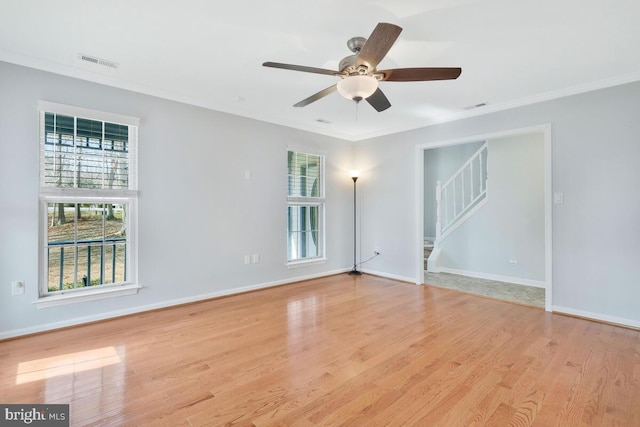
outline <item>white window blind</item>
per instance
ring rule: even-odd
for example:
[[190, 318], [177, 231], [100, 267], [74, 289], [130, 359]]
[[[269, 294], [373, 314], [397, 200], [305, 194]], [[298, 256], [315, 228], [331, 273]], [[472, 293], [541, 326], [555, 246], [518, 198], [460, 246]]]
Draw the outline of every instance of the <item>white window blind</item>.
[[288, 175], [289, 179], [288, 192], [288, 197], [316, 198], [320, 198], [324, 197], [323, 179], [323, 158], [321, 155], [290, 151], [288, 153]]
[[135, 190], [135, 180], [131, 180], [130, 176], [135, 176], [134, 163], [137, 135], [137, 127], [41, 111], [41, 119], [42, 127], [40, 148], [41, 152], [41, 180], [40, 184], [42, 188], [62, 188], [112, 190]]

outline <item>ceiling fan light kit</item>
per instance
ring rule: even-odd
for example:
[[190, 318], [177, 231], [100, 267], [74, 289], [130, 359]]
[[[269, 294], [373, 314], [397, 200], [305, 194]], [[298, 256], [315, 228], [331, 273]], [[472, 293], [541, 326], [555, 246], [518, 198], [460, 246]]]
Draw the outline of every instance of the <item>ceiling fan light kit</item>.
[[359, 102], [363, 99], [369, 98], [378, 88], [378, 82], [376, 78], [366, 75], [356, 75], [350, 76], [344, 78], [338, 82], [337, 87], [338, 92], [345, 98]]
[[270, 62], [263, 63], [264, 67], [278, 68], [319, 74], [332, 75], [341, 79], [338, 83], [326, 88], [295, 104], [294, 107], [303, 107], [332, 93], [337, 90], [343, 97], [358, 102], [364, 99], [375, 109], [379, 112], [386, 110], [391, 104], [377, 84], [381, 81], [420, 81], [449, 80], [456, 79], [461, 73], [461, 68], [405, 68], [382, 70], [376, 70], [377, 66], [384, 58], [395, 42], [402, 30], [399, 26], [387, 23], [379, 23], [368, 39], [361, 37], [355, 37], [348, 40], [347, 45], [354, 54], [341, 59], [339, 71], [289, 64]]

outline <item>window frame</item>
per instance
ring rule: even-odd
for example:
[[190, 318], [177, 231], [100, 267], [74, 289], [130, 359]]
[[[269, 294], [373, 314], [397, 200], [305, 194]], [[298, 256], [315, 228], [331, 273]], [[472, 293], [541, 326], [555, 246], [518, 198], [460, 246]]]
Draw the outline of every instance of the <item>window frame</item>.
[[[326, 195], [325, 191], [326, 181], [326, 153], [304, 147], [288, 146], [287, 151], [287, 203], [286, 226], [286, 264], [288, 268], [293, 268], [323, 263], [327, 261], [326, 254], [326, 236], [325, 232], [326, 214]], [[311, 207], [318, 206], [318, 233], [319, 241], [317, 245], [318, 249], [318, 255], [309, 257], [294, 259], [289, 259], [290, 249], [290, 229], [289, 208], [293, 206], [302, 207], [306, 206]], [[319, 196], [293, 196], [289, 195], [289, 169], [288, 159], [291, 152], [295, 154], [304, 154], [318, 156], [320, 160], [319, 173]]]
[[[118, 296], [135, 294], [142, 287], [138, 285], [138, 272], [137, 223], [138, 219], [137, 204], [138, 199], [137, 182], [137, 153], [139, 118], [132, 117], [44, 101], [39, 101], [38, 106], [38, 137], [40, 177], [39, 186], [39, 270], [38, 299], [34, 302], [39, 308], [43, 308], [79, 302], [96, 300]], [[126, 227], [126, 238], [125, 281], [113, 283], [104, 283], [99, 285], [49, 292], [48, 221], [48, 208], [50, 203], [62, 203], [60, 202], [84, 204], [94, 203], [101, 204], [127, 204]], [[86, 188], [45, 186], [44, 149], [46, 137], [45, 117], [48, 113], [128, 126], [127, 151], [127, 170], [128, 188]], [[74, 248], [81, 247], [75, 242]]]

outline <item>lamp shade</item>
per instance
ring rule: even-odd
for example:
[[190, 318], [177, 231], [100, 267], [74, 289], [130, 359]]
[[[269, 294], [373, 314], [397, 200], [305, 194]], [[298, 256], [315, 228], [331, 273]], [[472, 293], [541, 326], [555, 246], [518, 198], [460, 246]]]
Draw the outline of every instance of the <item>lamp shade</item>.
[[349, 174], [350, 177], [353, 178], [358, 178], [360, 174], [359, 170], [351, 170]]
[[354, 100], [358, 102], [372, 95], [378, 89], [378, 82], [374, 77], [363, 75], [347, 76], [337, 83], [337, 89], [340, 94], [347, 99]]

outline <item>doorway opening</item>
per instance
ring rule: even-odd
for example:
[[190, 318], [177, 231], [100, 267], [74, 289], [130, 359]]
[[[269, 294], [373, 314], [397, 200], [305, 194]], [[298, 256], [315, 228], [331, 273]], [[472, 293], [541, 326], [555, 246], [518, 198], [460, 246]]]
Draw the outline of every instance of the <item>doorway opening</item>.
[[[506, 290], [504, 299], [514, 301], [513, 296], [531, 289], [534, 296], [544, 294], [542, 306], [549, 312], [552, 306], [551, 223], [551, 151], [550, 124], [421, 145], [416, 148], [416, 203], [418, 237], [416, 241], [417, 284], [441, 285], [449, 278], [453, 288], [467, 286], [467, 292], [484, 294], [477, 290], [485, 290], [487, 296], [498, 297], [501, 286]], [[463, 219], [455, 231], [451, 231], [444, 237], [441, 229], [444, 216], [450, 214], [451, 207], [436, 206], [446, 204], [443, 193], [435, 194], [454, 170], [456, 174], [471, 153], [476, 153], [481, 144], [487, 144], [489, 150], [485, 155], [486, 168], [480, 162], [474, 172], [465, 172], [477, 176], [470, 181], [461, 173], [467, 184], [454, 191], [453, 201], [459, 204], [466, 197], [470, 202], [478, 197], [465, 195], [470, 192], [469, 185], [475, 187], [482, 186], [479, 175], [486, 172], [486, 199]], [[532, 303], [525, 298], [521, 303], [540, 306], [540, 302]]]

